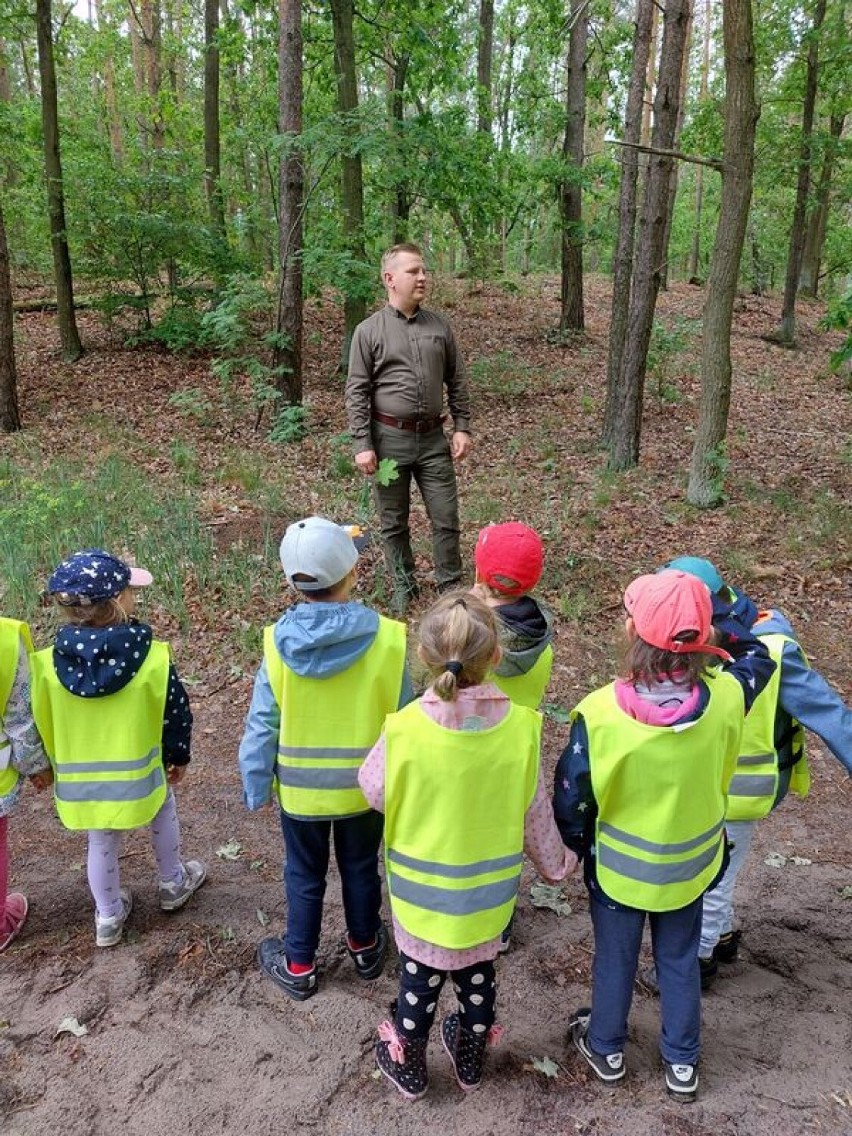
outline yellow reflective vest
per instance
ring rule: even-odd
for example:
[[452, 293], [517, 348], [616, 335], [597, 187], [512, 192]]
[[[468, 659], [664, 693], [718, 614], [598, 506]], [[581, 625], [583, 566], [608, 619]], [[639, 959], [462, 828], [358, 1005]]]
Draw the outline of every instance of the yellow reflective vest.
[[29, 629], [25, 623], [0, 616], [0, 797], [5, 796], [13, 790], [19, 779], [19, 773], [11, 766], [11, 745], [3, 730], [2, 725], [18, 666], [20, 644], [23, 644], [28, 653], [33, 650]]
[[514, 908], [522, 866], [525, 814], [535, 795], [539, 769], [541, 718], [537, 712], [512, 704], [506, 717], [497, 725], [480, 731], [454, 731], [433, 722], [418, 701], [386, 719], [385, 832], [386, 873], [393, 915], [408, 933], [444, 948], [463, 949], [488, 942], [504, 931]]
[[618, 707], [614, 683], [589, 695], [576, 707], [572, 716], [582, 715], [587, 728], [592, 789], [598, 808], [595, 845], [598, 882], [605, 893], [620, 904], [646, 911], [679, 910], [699, 897], [717, 874], [723, 855], [723, 829], [727, 800], [726, 793], [740, 745], [744, 716], [744, 699], [738, 680], [718, 669], [703, 675], [711, 696], [702, 717], [680, 728], [648, 725], [635, 720]]
[[543, 700], [549, 682], [552, 670], [554, 655], [552, 644], [548, 644], [531, 669], [527, 673], [508, 676], [492, 673], [488, 675], [488, 681], [492, 682], [515, 703], [535, 710]]
[[55, 802], [58, 815], [66, 828], [78, 830], [131, 829], [148, 825], [162, 807], [167, 791], [161, 744], [170, 660], [168, 644], [154, 640], [139, 671], [124, 688], [114, 693], [91, 698], [74, 695], [64, 688], [55, 673], [52, 647], [38, 652], [32, 658], [32, 696], [34, 717], [53, 768]]
[[367, 812], [370, 808], [358, 785], [357, 774], [364, 759], [380, 735], [386, 715], [398, 707], [405, 663], [406, 633], [404, 624], [381, 616], [376, 637], [362, 657], [345, 670], [327, 677], [301, 677], [286, 666], [275, 645], [273, 625], [264, 631], [264, 656], [269, 682], [280, 711], [279, 743], [276, 770], [277, 793], [282, 810], [296, 819], [339, 819]]
[[[776, 667], [768, 683], [756, 698], [746, 718], [736, 772], [730, 784], [727, 818], [734, 821], [757, 820], [767, 815], [775, 805], [779, 788], [779, 755], [775, 742], [776, 720], [778, 714], [782, 657], [785, 643], [798, 645], [794, 639], [779, 632], [760, 634], [759, 623], [752, 626], [752, 632], [764, 642]], [[810, 787], [810, 775], [805, 748], [804, 729], [794, 718], [789, 743], [794, 762], [790, 771], [790, 788], [800, 796], [806, 796]]]

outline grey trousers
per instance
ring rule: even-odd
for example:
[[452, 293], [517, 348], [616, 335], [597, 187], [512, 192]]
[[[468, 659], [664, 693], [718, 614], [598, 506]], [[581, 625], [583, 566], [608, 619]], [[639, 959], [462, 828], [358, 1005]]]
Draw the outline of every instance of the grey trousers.
[[416, 594], [415, 563], [411, 546], [409, 525], [411, 482], [413, 477], [418, 487], [431, 524], [436, 583], [440, 589], [461, 582], [460, 531], [456, 478], [449, 440], [441, 428], [425, 434], [417, 434], [372, 421], [373, 445], [379, 460], [392, 458], [397, 464], [398, 478], [385, 487], [374, 481], [374, 490], [386, 556], [397, 588], [411, 595]]

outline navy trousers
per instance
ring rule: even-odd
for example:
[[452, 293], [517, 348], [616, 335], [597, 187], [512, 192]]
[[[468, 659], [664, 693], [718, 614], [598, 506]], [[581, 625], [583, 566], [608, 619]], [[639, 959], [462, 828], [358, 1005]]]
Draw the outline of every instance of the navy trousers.
[[659, 989], [662, 1026], [660, 1048], [663, 1059], [670, 1063], [697, 1064], [700, 1048], [701, 999], [698, 954], [702, 915], [702, 896], [682, 909], [665, 912], [648, 912], [612, 904], [598, 894], [591, 893], [590, 906], [595, 938], [595, 952], [592, 970], [592, 1011], [587, 1041], [600, 1055], [623, 1051], [627, 1038], [627, 1020], [631, 1004], [645, 919], [649, 921]]
[[287, 958], [292, 962], [310, 966], [314, 962], [319, 942], [332, 836], [335, 856], [340, 876], [347, 931], [358, 945], [367, 945], [373, 941], [380, 925], [381, 887], [378, 869], [378, 853], [383, 831], [383, 814], [371, 810], [353, 817], [337, 820], [296, 820], [281, 812], [281, 821], [285, 845], [284, 879], [287, 904], [287, 929], [284, 939]]

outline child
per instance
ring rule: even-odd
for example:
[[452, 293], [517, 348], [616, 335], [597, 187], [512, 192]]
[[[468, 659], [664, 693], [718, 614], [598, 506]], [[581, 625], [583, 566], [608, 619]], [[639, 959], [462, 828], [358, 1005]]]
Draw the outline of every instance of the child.
[[540, 706], [549, 682], [553, 663], [553, 635], [552, 616], [545, 606], [528, 594], [539, 581], [543, 566], [543, 544], [537, 533], [526, 525], [516, 522], [488, 526], [480, 531], [474, 554], [476, 575], [473, 592], [495, 611], [500, 638], [501, 657], [490, 679], [515, 702], [535, 709]]
[[99, 549], [86, 549], [62, 561], [49, 579], [48, 590], [68, 621], [59, 628], [53, 647], [35, 653], [32, 663], [33, 712], [53, 768], [56, 812], [67, 829], [88, 831], [87, 879], [95, 902], [96, 946], [108, 948], [119, 943], [133, 903], [129, 888], [120, 886], [119, 859], [122, 831], [148, 826], [159, 871], [159, 905], [167, 913], [181, 908], [206, 879], [206, 866], [197, 860], [181, 860], [179, 825], [172, 786], [180, 782], [189, 763], [192, 719], [186, 694], [171, 661], [168, 644], [154, 639], [151, 627], [135, 619], [136, 589], [152, 584], [152, 575]]
[[427, 613], [421, 625], [419, 654], [433, 681], [419, 701], [387, 719], [383, 735], [363, 764], [358, 780], [372, 806], [385, 812], [386, 875], [401, 966], [399, 994], [393, 1021], [380, 1024], [376, 1052], [377, 1067], [408, 1099], [418, 1099], [427, 1091], [426, 1045], [446, 973], [451, 973], [460, 1008], [443, 1019], [440, 1035], [460, 1086], [465, 1092], [479, 1088], [486, 1042], [500, 1035], [495, 1023], [496, 980], [494, 962], [516, 899], [525, 849], [543, 875], [556, 883], [576, 868], [576, 857], [561, 846], [539, 771], [541, 716], [512, 702], [486, 678], [500, 657], [494, 613], [475, 596], [450, 592]]
[[301, 1002], [318, 992], [316, 962], [332, 832], [342, 888], [348, 951], [362, 980], [373, 980], [383, 972], [389, 937], [380, 917], [381, 887], [378, 872], [378, 851], [382, 834], [382, 817], [370, 808], [358, 787], [357, 774], [362, 760], [377, 738], [386, 715], [413, 697], [407, 671], [405, 627], [352, 600], [358, 551], [346, 529], [315, 515], [289, 526], [280, 545], [281, 567], [301, 600], [264, 632], [264, 657], [258, 675], [238, 756], [246, 806], [254, 812], [275, 796], [279, 804], [286, 855], [284, 873], [288, 915], [286, 936], [265, 938], [258, 947], [259, 968], [290, 997]]
[[714, 625], [723, 628], [734, 617], [766, 645], [777, 669], [746, 720], [738, 767], [729, 790], [726, 826], [732, 846], [729, 864], [720, 883], [704, 897], [699, 960], [704, 988], [710, 985], [718, 972], [718, 962], [732, 962], [737, 958], [741, 932], [734, 928], [733, 898], [737, 877], [746, 859], [757, 821], [775, 809], [790, 789], [804, 797], [810, 785], [803, 726], [818, 735], [841, 764], [852, 775], [852, 712], [822, 675], [811, 668], [789, 622], [779, 610], [760, 611], [748, 596], [727, 586], [713, 563], [700, 558], [682, 557], [671, 565], [700, 578], [713, 592]]
[[4, 951], [20, 933], [27, 917], [28, 905], [26, 897], [20, 893], [7, 893], [8, 881], [7, 819], [20, 797], [20, 776], [29, 776], [39, 790], [49, 784], [49, 764], [33, 721], [30, 704], [28, 655], [33, 649], [27, 625], [14, 620], [0, 617], [0, 954]]
[[[555, 777], [554, 812], [564, 841], [583, 859], [595, 938], [592, 1008], [576, 1011], [568, 1035], [598, 1078], [612, 1084], [625, 1077], [624, 1046], [644, 923], [648, 917], [661, 997], [662, 1033], [660, 1045], [668, 1091], [678, 1100], [694, 1100], [697, 1091], [700, 1038], [700, 987], [697, 954], [703, 893], [721, 870], [725, 849], [724, 824], [727, 786], [733, 774], [746, 710], [774, 668], [764, 648], [751, 639], [725, 644], [737, 659], [711, 642], [711, 594], [700, 581], [680, 571], [637, 577], [625, 592], [627, 648], [626, 677], [588, 695], [573, 711], [569, 743], [560, 758]], [[711, 668], [709, 656], [729, 662], [725, 669]]]

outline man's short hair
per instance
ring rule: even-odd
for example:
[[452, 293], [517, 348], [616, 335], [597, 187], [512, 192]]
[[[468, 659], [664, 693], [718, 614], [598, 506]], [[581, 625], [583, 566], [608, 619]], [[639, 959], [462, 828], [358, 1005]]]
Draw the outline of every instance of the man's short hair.
[[381, 271], [382, 277], [387, 270], [390, 263], [398, 254], [407, 253], [418, 256], [422, 258], [423, 254], [422, 249], [416, 244], [409, 242], [404, 242], [395, 245], [388, 249], [383, 255], [381, 259]]

